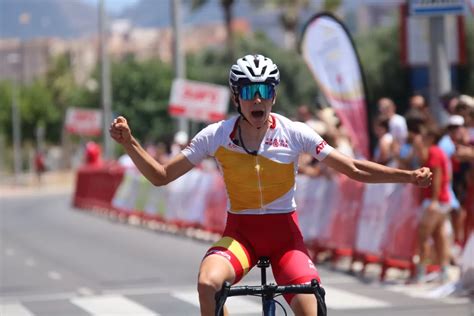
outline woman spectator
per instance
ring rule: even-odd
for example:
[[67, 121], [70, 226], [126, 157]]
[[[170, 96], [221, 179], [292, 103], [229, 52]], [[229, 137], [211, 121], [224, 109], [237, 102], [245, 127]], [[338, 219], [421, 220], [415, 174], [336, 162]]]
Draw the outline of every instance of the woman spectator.
[[433, 240], [434, 246], [438, 259], [438, 263], [441, 267], [440, 281], [445, 283], [449, 279], [447, 270], [449, 261], [449, 257], [448, 238], [445, 231], [445, 224], [448, 212], [451, 210], [449, 191], [449, 183], [450, 179], [448, 158], [444, 153], [437, 145], [440, 138], [440, 132], [435, 128], [431, 126], [427, 127], [421, 127], [421, 141], [415, 142], [415, 150], [420, 161], [424, 167], [430, 168], [433, 173], [433, 181], [432, 186], [422, 189], [422, 211], [418, 237], [419, 253], [420, 259], [417, 265], [415, 280], [417, 282], [421, 282], [425, 280], [426, 268], [430, 246], [429, 242], [430, 236]]

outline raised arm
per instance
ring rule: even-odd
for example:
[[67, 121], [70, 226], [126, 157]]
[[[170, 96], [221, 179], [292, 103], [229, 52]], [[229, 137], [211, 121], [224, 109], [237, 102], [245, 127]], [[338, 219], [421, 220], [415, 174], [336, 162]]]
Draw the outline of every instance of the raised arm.
[[153, 184], [157, 186], [165, 185], [191, 170], [194, 166], [185, 156], [180, 153], [164, 165], [161, 164], [146, 152], [136, 139], [132, 136], [131, 131], [126, 119], [121, 116], [114, 120], [110, 127], [109, 132], [113, 139], [123, 146], [123, 147], [141, 173]]
[[389, 167], [365, 160], [357, 160], [346, 156], [336, 150], [332, 150], [322, 162], [340, 172], [357, 181], [369, 183], [410, 183], [424, 187], [431, 185], [432, 175], [430, 169], [425, 167], [414, 170], [405, 170]]

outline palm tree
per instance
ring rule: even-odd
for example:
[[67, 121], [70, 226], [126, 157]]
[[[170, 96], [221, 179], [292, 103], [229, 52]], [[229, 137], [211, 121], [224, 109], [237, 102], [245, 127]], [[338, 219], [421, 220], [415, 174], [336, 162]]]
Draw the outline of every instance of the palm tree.
[[[233, 16], [233, 12], [232, 7], [233, 9], [234, 0], [220, 0], [221, 6], [223, 10], [225, 19], [226, 30], [227, 38], [227, 42], [228, 56], [231, 61], [233, 61], [235, 56], [235, 48], [234, 37], [232, 27]], [[207, 0], [192, 0], [192, 10], [199, 8], [204, 5], [209, 1]]]
[[280, 17], [279, 15], [280, 22], [284, 30], [284, 36], [283, 45], [287, 50], [297, 49], [297, 34], [299, 22], [299, 15], [302, 9], [306, 9], [309, 4], [309, 0], [271, 0], [263, 2], [256, 0], [252, 0], [251, 3], [258, 7], [266, 6], [280, 9]]

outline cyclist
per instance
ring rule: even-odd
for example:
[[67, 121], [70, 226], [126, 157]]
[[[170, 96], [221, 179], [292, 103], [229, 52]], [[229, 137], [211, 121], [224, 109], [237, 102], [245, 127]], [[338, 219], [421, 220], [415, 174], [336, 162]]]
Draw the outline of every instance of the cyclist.
[[[392, 168], [367, 161], [355, 160], [336, 151], [314, 131], [304, 123], [294, 122], [281, 115], [270, 112], [276, 100], [276, 88], [280, 81], [278, 66], [269, 58], [259, 55], [247, 55], [237, 60], [230, 70], [229, 81], [233, 101], [240, 115], [212, 124], [199, 132], [185, 149], [164, 166], [149, 156], [132, 135], [125, 117], [117, 117], [110, 126], [110, 136], [123, 146], [141, 172], [155, 185], [165, 185], [189, 171], [203, 159], [210, 156], [215, 158], [224, 177], [228, 198], [228, 216], [225, 230], [221, 239], [208, 250], [201, 263], [198, 279], [198, 287], [201, 315], [214, 315], [215, 303], [214, 298], [225, 280], [235, 284], [255, 265], [258, 258], [262, 256], [269, 257], [276, 282], [280, 284], [302, 284], [319, 277], [317, 270], [310, 259], [298, 226], [294, 196], [298, 157], [300, 153], [306, 152], [338, 171], [356, 180], [366, 182], [386, 182], [411, 183], [421, 186], [430, 186], [432, 175], [428, 167], [410, 171]], [[317, 302], [314, 295], [298, 294], [284, 296], [296, 315], [317, 315]]]

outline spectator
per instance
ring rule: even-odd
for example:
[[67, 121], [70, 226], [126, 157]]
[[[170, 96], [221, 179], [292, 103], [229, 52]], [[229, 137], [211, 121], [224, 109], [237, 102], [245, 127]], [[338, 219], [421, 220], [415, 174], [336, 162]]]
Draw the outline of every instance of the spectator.
[[[453, 251], [457, 254], [460, 254], [460, 249], [458, 249], [461, 243], [463, 231], [463, 224], [465, 216], [465, 212], [461, 205], [460, 201], [463, 197], [464, 183], [465, 164], [461, 164], [455, 157], [456, 147], [457, 144], [462, 143], [465, 137], [464, 120], [462, 116], [458, 115], [451, 115], [448, 120], [448, 124], [445, 133], [439, 142], [438, 145], [448, 158], [449, 167], [449, 171], [451, 175], [451, 180], [449, 186], [449, 192], [451, 204], [451, 217], [453, 229], [456, 251]], [[458, 190], [453, 190], [455, 186]]]
[[448, 92], [440, 96], [440, 100], [442, 105], [446, 112], [450, 115], [455, 114], [455, 109], [459, 101], [459, 99], [460, 93], [454, 90], [449, 92]]
[[424, 126], [424, 122], [422, 118], [408, 118], [407, 121], [407, 126], [408, 134], [406, 142], [397, 149], [395, 148], [393, 151], [396, 160], [400, 168], [405, 169], [418, 168], [420, 165], [414, 146], [415, 143], [419, 143], [421, 138], [421, 134], [420, 127]]
[[186, 132], [182, 131], [178, 131], [174, 136], [173, 144], [171, 146], [171, 151], [170, 156], [173, 157], [175, 156], [183, 150], [188, 144], [189, 140], [188, 135]]
[[42, 176], [43, 174], [46, 170], [45, 158], [43, 153], [41, 150], [37, 150], [34, 157], [34, 163], [35, 171], [39, 185], [42, 181]]
[[437, 146], [440, 136], [439, 131], [433, 127], [421, 127], [421, 141], [415, 142], [415, 149], [418, 156], [424, 167], [430, 168], [433, 173], [433, 181], [432, 186], [422, 189], [422, 202], [421, 209], [422, 211], [418, 237], [419, 253], [420, 259], [416, 271], [415, 282], [423, 282], [425, 279], [426, 267], [430, 245], [429, 242], [431, 236], [439, 263], [441, 267], [440, 281], [444, 282], [448, 281], [449, 277], [447, 271], [449, 260], [448, 238], [445, 231], [445, 224], [450, 207], [449, 185], [450, 177], [449, 172], [448, 159], [442, 150]]
[[156, 155], [155, 159], [159, 162], [163, 164], [167, 162], [169, 159], [169, 155], [167, 147], [165, 143], [161, 142], [159, 142], [156, 147]]
[[90, 166], [94, 166], [96, 167], [102, 165], [101, 150], [101, 149], [100, 145], [93, 141], [89, 141], [86, 145], [85, 152], [85, 161], [86, 165]]
[[389, 123], [388, 119], [382, 117], [378, 117], [374, 122], [374, 132], [377, 138], [377, 144], [374, 151], [373, 157], [373, 161], [381, 164], [388, 165], [392, 160], [393, 156], [392, 152], [393, 138], [392, 134], [389, 133]]
[[389, 130], [390, 134], [394, 137], [394, 141], [398, 142], [399, 146], [405, 143], [408, 134], [406, 121], [404, 117], [396, 113], [396, 104], [390, 99], [385, 97], [380, 99], [377, 104], [379, 112], [381, 116], [386, 117], [389, 121]]
[[415, 94], [410, 97], [409, 102], [409, 108], [405, 114], [405, 119], [407, 120], [410, 118], [418, 118], [426, 124], [435, 124], [435, 121], [428, 108], [425, 97], [421, 94]]
[[456, 114], [461, 116], [464, 118], [466, 129], [467, 127], [465, 138], [466, 136], [466, 142], [474, 144], [474, 98], [466, 95], [461, 95], [455, 109]]
[[118, 162], [123, 168], [128, 169], [136, 169], [136, 167], [131, 158], [128, 154], [125, 153], [119, 157]]
[[297, 115], [296, 120], [297, 120], [301, 122], [306, 122], [314, 120], [314, 116], [309, 106], [307, 105], [300, 105], [297, 110]]

